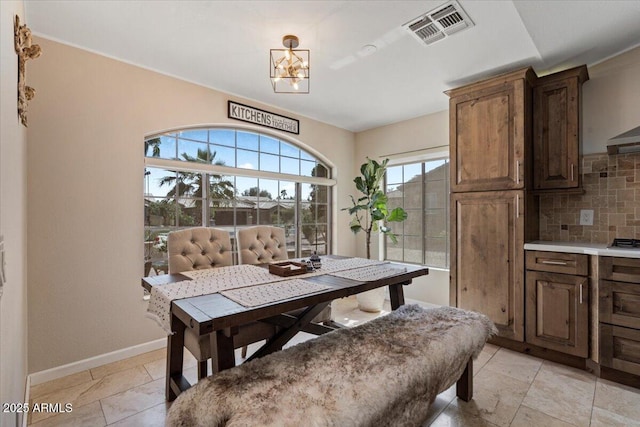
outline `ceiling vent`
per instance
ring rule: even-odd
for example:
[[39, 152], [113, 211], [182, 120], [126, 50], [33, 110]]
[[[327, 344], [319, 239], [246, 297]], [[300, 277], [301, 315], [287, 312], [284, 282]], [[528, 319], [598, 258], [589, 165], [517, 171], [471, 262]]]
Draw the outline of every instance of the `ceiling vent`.
[[460, 31], [474, 26], [473, 22], [455, 0], [452, 0], [403, 25], [411, 34], [421, 42], [427, 45], [434, 43]]

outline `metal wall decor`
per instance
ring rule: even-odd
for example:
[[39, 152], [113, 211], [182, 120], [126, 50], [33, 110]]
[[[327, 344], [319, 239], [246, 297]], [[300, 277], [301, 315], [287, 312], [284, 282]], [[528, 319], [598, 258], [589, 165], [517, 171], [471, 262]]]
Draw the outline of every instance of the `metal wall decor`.
[[16, 14], [14, 22], [14, 40], [15, 50], [18, 56], [18, 114], [22, 124], [27, 128], [27, 107], [28, 101], [32, 99], [35, 95], [35, 89], [26, 85], [26, 61], [30, 59], [37, 59], [42, 53], [40, 46], [36, 44], [32, 44], [31, 31], [26, 25], [20, 25], [20, 19]]

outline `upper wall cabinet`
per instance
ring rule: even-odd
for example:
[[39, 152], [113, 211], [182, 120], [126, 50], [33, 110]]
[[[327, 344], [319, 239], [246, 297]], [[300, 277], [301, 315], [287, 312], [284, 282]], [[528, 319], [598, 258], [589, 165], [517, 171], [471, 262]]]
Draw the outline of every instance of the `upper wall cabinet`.
[[526, 180], [530, 153], [531, 129], [531, 89], [536, 76], [530, 67], [448, 91], [450, 98], [450, 140], [451, 192], [521, 189], [526, 188]]
[[533, 102], [534, 108], [533, 153], [534, 151], [533, 186], [534, 190], [550, 190], [580, 188], [580, 123], [581, 89], [582, 83], [588, 80], [587, 66], [582, 66], [539, 78], [535, 84]]

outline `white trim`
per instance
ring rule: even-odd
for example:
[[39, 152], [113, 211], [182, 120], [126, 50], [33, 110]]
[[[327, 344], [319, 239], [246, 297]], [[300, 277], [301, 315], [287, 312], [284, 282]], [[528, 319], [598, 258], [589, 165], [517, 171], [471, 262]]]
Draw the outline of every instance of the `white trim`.
[[36, 385], [90, 369], [110, 363], [115, 362], [155, 350], [165, 348], [167, 340], [165, 338], [153, 341], [118, 350], [108, 353], [81, 360], [64, 365], [33, 373], [27, 376], [27, 383], [30, 385]]
[[409, 163], [413, 163], [436, 159], [443, 158], [449, 158], [449, 145], [444, 145], [442, 146], [433, 147], [425, 149], [416, 150], [400, 153], [396, 153], [380, 156], [381, 159], [388, 158], [389, 160], [388, 166]]
[[281, 173], [239, 168], [226, 166], [184, 161], [151, 157], [145, 157], [145, 166], [154, 167], [158, 167], [175, 170], [223, 175], [242, 176], [262, 178], [286, 181], [332, 186], [336, 185], [336, 180], [328, 178], [312, 177]]
[[[24, 401], [22, 402], [30, 402], [30, 395], [31, 379], [30, 375], [27, 375], [25, 383], [25, 388]], [[27, 427], [28, 419], [28, 414], [24, 413], [20, 415], [22, 416], [22, 418], [21, 423], [20, 423], [22, 427]]]

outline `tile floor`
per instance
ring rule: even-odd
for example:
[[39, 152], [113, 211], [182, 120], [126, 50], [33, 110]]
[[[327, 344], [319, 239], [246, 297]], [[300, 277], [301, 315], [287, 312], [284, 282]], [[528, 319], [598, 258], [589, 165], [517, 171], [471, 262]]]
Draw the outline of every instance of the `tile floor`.
[[[551, 427], [574, 426], [583, 427], [640, 426], [640, 390], [599, 379], [585, 372], [514, 352], [487, 344], [474, 365], [474, 399], [467, 403], [455, 398], [455, 386], [438, 395], [430, 409], [430, 416], [424, 426], [452, 427], [457, 426], [538, 426]], [[165, 349], [102, 366], [32, 387], [30, 393], [31, 402], [72, 403], [73, 411], [61, 414], [31, 413], [29, 422], [33, 427], [56, 426], [164, 426], [164, 418], [169, 405], [164, 402]], [[334, 320], [347, 325], [354, 325], [376, 316], [358, 311], [354, 297], [341, 300], [333, 305]], [[185, 375], [193, 384], [197, 378], [195, 361], [186, 351], [185, 362]], [[314, 337], [307, 334], [299, 334], [290, 345]], [[388, 304], [382, 314], [389, 311]], [[239, 351], [236, 357], [240, 362]]]

